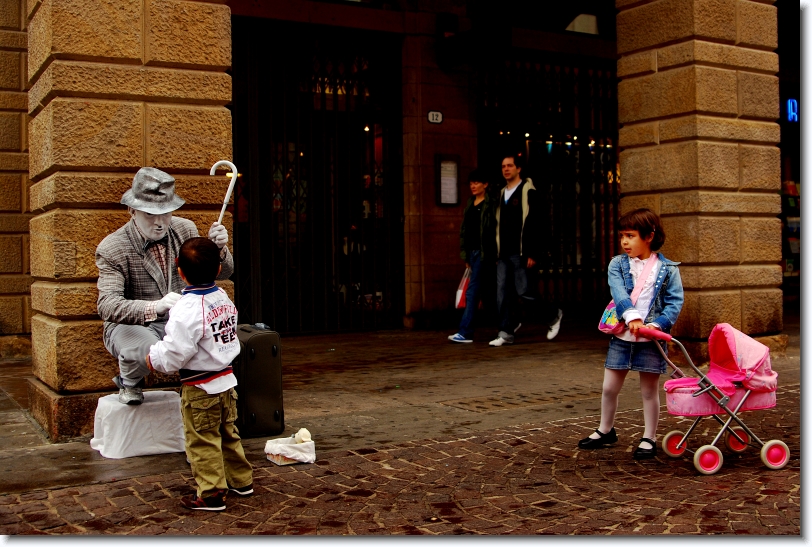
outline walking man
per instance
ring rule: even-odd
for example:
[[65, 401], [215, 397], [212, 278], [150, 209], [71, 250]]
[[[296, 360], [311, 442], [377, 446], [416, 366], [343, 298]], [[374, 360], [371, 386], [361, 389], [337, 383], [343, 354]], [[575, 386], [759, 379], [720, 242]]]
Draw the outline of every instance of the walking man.
[[[521, 177], [521, 157], [517, 155], [505, 155], [502, 160], [502, 174], [507, 184], [502, 190], [496, 213], [497, 276], [497, 306], [499, 318], [499, 335], [488, 344], [495, 347], [513, 343], [515, 333], [521, 325], [516, 319], [517, 296], [528, 302], [534, 301], [537, 291], [529, 285], [528, 272], [532, 272], [541, 256], [543, 237], [537, 228], [536, 191], [531, 179]], [[563, 311], [556, 308], [555, 316], [550, 324], [547, 336], [550, 341], [558, 334]]]
[[[176, 261], [181, 245], [188, 239], [199, 236], [196, 226], [192, 221], [171, 216], [173, 212], [184, 204], [185, 200], [175, 194], [175, 179], [170, 175], [153, 167], [143, 167], [134, 176], [132, 188], [124, 193], [120, 202], [127, 206], [131, 217], [125, 225], [106, 237], [97, 247], [95, 258], [99, 271], [97, 304], [99, 315], [104, 322], [103, 341], [106, 349], [118, 360], [119, 374], [112, 379], [119, 390], [119, 401], [124, 404], [137, 405], [143, 402], [142, 388], [147, 374], [146, 356], [151, 346], [163, 339], [169, 310], [181, 297], [180, 291], [186, 286], [177, 273]], [[233, 273], [233, 258], [227, 247], [228, 232], [219, 222], [213, 222], [207, 236], [219, 247], [222, 270], [216, 279], [226, 279]]]

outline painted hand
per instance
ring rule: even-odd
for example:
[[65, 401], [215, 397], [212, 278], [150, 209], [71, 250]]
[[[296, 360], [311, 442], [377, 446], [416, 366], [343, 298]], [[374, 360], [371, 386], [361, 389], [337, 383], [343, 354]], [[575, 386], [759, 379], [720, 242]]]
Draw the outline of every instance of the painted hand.
[[208, 233], [208, 238], [211, 240], [221, 249], [228, 243], [228, 233], [226, 229], [223, 225], [218, 222], [214, 222], [211, 227]]

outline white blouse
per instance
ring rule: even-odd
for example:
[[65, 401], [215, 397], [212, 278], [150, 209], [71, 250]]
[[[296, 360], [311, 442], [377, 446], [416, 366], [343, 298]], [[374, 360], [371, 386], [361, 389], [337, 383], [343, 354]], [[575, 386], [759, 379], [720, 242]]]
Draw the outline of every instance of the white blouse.
[[[623, 319], [626, 324], [636, 319], [644, 320], [650, 309], [655, 296], [654, 292], [654, 288], [661, 262], [657, 259], [657, 264], [652, 268], [638, 297], [636, 304], [623, 313]], [[649, 258], [644, 260], [634, 257], [630, 257], [630, 272], [635, 285], [648, 260], [657, 257], [656, 253], [652, 252]], [[631, 342], [636, 342], [649, 341], [649, 338], [634, 336], [628, 329], [616, 337], [623, 340]]]

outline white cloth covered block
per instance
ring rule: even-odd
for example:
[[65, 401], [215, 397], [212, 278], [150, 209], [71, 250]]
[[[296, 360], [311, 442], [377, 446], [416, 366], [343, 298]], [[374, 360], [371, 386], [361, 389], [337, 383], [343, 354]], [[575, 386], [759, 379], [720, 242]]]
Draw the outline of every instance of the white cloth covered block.
[[180, 398], [175, 391], [144, 391], [144, 402], [140, 405], [126, 405], [118, 402], [118, 393], [99, 398], [94, 423], [94, 436], [90, 443], [92, 449], [99, 450], [102, 456], [114, 459], [185, 451], [185, 447]]

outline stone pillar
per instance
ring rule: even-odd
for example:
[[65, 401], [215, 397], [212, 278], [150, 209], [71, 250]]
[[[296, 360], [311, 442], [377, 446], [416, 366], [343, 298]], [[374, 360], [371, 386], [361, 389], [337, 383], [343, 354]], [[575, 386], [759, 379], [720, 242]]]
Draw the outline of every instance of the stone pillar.
[[115, 389], [111, 380], [119, 368], [102, 344], [102, 323], [97, 314], [95, 248], [101, 240], [128, 220], [126, 208], [118, 203], [140, 166], [154, 166], [176, 175], [176, 192], [188, 201], [176, 214], [194, 221], [203, 235], [217, 216], [229, 182], [224, 176], [208, 177], [209, 168], [218, 160], [232, 158], [231, 117], [225, 106], [231, 99], [231, 77], [224, 72], [231, 64], [230, 10], [224, 3], [170, 0], [28, 0], [28, 102], [30, 145], [31, 210], [38, 214], [31, 221], [31, 298], [35, 314], [32, 320], [32, 368], [37, 380], [32, 380], [29, 391], [30, 411], [54, 442], [91, 435], [97, 398]]
[[780, 195], [779, 112], [777, 38], [777, 13], [772, 1], [728, 0], [616, 0], [617, 15], [619, 133], [623, 212], [645, 205], [661, 215], [667, 238], [663, 253], [680, 262], [685, 291], [685, 306], [672, 334], [682, 339], [697, 341], [691, 347], [702, 362], [708, 336], [714, 324], [726, 322], [752, 336], [782, 330], [781, 252]]
[[31, 217], [28, 201], [27, 89], [26, 66], [27, 37], [24, 0], [0, 0], [0, 359], [31, 357], [30, 336], [31, 312], [29, 290], [31, 283], [28, 247], [28, 224]]
[[[404, 324], [407, 328], [443, 326], [453, 317], [455, 290], [465, 267], [459, 257], [459, 230], [464, 206], [470, 194], [467, 182], [468, 173], [477, 165], [475, 105], [470, 84], [471, 72], [464, 66], [443, 68], [438, 67], [435, 33], [436, 14], [419, 12], [415, 18], [416, 29], [404, 38], [402, 63], [403, 75], [404, 246], [406, 291]], [[458, 156], [459, 206], [437, 206], [435, 191], [440, 182], [436, 177], [435, 154]], [[442, 112], [442, 123], [429, 123], [428, 111]]]

